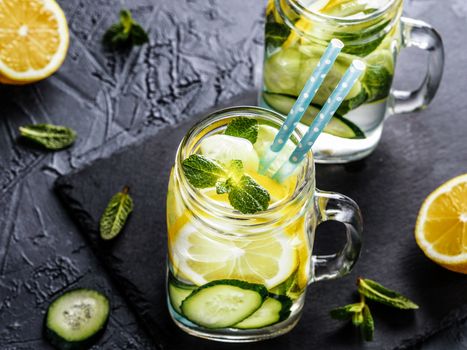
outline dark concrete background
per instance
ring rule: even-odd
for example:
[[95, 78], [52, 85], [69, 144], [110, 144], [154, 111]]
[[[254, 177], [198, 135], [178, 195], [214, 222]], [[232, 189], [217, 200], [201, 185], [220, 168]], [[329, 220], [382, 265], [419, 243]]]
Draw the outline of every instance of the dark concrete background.
[[[71, 171], [97, 158], [108, 155], [126, 145], [153, 134], [162, 127], [176, 123], [258, 85], [261, 71], [263, 30], [262, 11], [264, 5], [261, 1], [233, 0], [227, 3], [219, 0], [153, 0], [123, 1], [61, 0], [61, 4], [69, 20], [71, 40], [67, 60], [58, 73], [43, 82], [23, 87], [0, 86], [0, 349], [50, 349], [41, 334], [43, 317], [49, 301], [63, 290], [72, 286], [86, 286], [101, 289], [109, 295], [113, 306], [109, 326], [104, 336], [95, 349], [153, 349], [153, 345], [72, 222], [51, 189], [57, 176]], [[444, 38], [447, 54], [447, 66], [443, 83], [434, 104], [427, 110], [416, 115], [392, 118], [387, 123], [385, 132], [393, 133], [410, 128], [410, 118], [442, 118], [452, 114], [461, 115], [467, 113], [467, 99], [461, 99], [467, 76], [467, 43], [465, 39], [467, 22], [467, 2], [463, 0], [406, 0], [406, 14], [426, 21], [438, 28]], [[124, 56], [103, 51], [100, 40], [105, 29], [116, 20], [121, 7], [130, 8], [136, 17], [150, 33], [151, 43]], [[67, 125], [76, 129], [80, 137], [72, 149], [50, 154], [17, 142], [17, 126], [36, 122], [48, 122]], [[447, 331], [427, 343], [422, 349], [466, 349], [467, 325]], [[421, 55], [409, 52], [402, 55], [397, 86], [414, 87], [418, 81]], [[453, 176], [467, 169], [465, 165], [452, 164]], [[436, 170], [430, 179], [434, 186], [445, 180], [436, 178]], [[449, 142], [449, 129], [462, 127], [448, 124], [445, 131]], [[407, 154], [416, 162], [416, 150]], [[467, 143], [458, 152], [467, 152]]]

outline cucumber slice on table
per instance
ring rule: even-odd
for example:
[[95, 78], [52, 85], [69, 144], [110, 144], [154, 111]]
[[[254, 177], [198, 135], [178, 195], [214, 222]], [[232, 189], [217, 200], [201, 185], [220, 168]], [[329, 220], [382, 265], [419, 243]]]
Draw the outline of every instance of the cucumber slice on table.
[[63, 294], [52, 302], [49, 307], [46, 315], [45, 326], [45, 332], [47, 337], [53, 345], [59, 349], [67, 350], [86, 349], [92, 345], [104, 331], [109, 316], [110, 306], [109, 302], [106, 296], [97, 291], [88, 289], [76, 289]]
[[177, 312], [181, 314], [182, 312], [180, 308], [180, 307], [182, 303], [196, 288], [197, 287], [185, 286], [181, 286], [180, 284], [169, 282], [168, 287], [169, 298], [172, 306]]
[[247, 318], [260, 308], [268, 294], [267, 290], [263, 285], [250, 283], [238, 280], [217, 280], [208, 283], [200, 287], [191, 293], [181, 304], [181, 310], [184, 316], [191, 321], [201, 326], [208, 328], [223, 328], [232, 326]]
[[[323, 132], [336, 136], [344, 138], [365, 138], [363, 131], [356, 125], [350, 121], [335, 113], [334, 116], [325, 128]], [[287, 115], [295, 102], [296, 98], [289, 95], [277, 94], [275, 93], [263, 92], [262, 95], [265, 102], [271, 107], [283, 114]], [[320, 109], [316, 106], [310, 105], [302, 118], [301, 122], [308, 126], [314, 120]]]
[[259, 309], [250, 316], [234, 326], [235, 328], [246, 329], [260, 328], [268, 326], [284, 320], [288, 317], [290, 313], [290, 309], [292, 305], [292, 300], [286, 296], [282, 295], [278, 295], [270, 294], [268, 298], [264, 302]]

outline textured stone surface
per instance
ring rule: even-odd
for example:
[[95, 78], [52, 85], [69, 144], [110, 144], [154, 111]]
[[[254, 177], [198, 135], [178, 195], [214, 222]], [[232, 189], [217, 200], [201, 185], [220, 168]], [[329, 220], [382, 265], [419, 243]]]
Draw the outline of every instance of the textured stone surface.
[[[101, 289], [111, 297], [112, 315], [107, 332], [95, 349], [154, 349], [154, 345], [144, 332], [51, 190], [56, 177], [147, 136], [166, 125], [181, 122], [186, 118], [258, 84], [261, 65], [262, 26], [260, 1], [180, 0], [147, 0], [121, 1], [61, 0], [71, 31], [71, 46], [66, 62], [57, 74], [43, 82], [23, 87], [0, 86], [0, 348], [5, 350], [50, 349], [40, 334], [43, 316], [50, 299], [64, 290], [78, 285]], [[457, 99], [465, 87], [467, 46], [463, 29], [467, 23], [467, 6], [464, 0], [407, 0], [408, 13], [428, 21], [441, 31], [447, 48], [447, 68], [443, 85], [434, 105], [421, 114], [389, 120], [384, 133], [402, 134], [408, 130], [420, 141], [403, 156], [406, 162], [414, 165], [414, 176], [419, 155], [417, 150], [430, 140], [430, 134], [441, 131], [423, 128], [424, 118], [445, 118], [445, 135], [466, 135], [464, 124], [451, 123], [467, 112], [467, 101]], [[117, 17], [120, 6], [128, 7], [150, 32], [151, 43], [124, 56], [103, 51], [100, 41], [103, 32]], [[31, 148], [16, 140], [17, 126], [34, 122], [48, 122], [69, 125], [78, 131], [79, 138], [75, 146], [67, 151], [49, 153]], [[430, 174], [418, 175], [418, 185], [429, 191], [445, 180], [438, 169], [449, 166], [453, 175], [467, 171], [465, 164], [458, 164], [467, 151], [465, 147], [453, 152], [448, 146], [451, 140], [436, 138], [439, 143], [439, 152], [447, 160], [434, 165]], [[467, 330], [466, 326], [448, 331], [445, 336], [425, 345], [427, 349], [463, 349]], [[412, 86], [417, 79], [413, 73], [416, 64], [405, 61], [401, 76]], [[368, 161], [381, 161], [401, 156], [382, 151]]]

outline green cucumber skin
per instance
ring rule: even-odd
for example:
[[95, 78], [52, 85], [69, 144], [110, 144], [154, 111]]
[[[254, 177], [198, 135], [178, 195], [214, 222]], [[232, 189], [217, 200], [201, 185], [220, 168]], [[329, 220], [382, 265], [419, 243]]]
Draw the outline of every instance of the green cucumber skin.
[[[62, 294], [52, 301], [50, 304], [44, 320], [43, 332], [45, 337], [56, 349], [63, 350], [84, 350], [88, 349], [94, 345], [102, 336], [105, 331], [108, 321], [110, 313], [110, 304], [109, 300], [106, 295], [91, 289], [80, 288], [76, 289], [70, 290]], [[99, 294], [106, 299], [109, 304], [109, 311], [105, 320], [102, 324], [94, 333], [94, 334], [85, 339], [78, 341], [70, 341], [65, 339], [59, 334], [50, 328], [48, 324], [49, 310], [52, 305], [60, 299], [65, 296], [69, 293], [75, 292], [79, 292], [81, 291], [91, 291]]]
[[[362, 139], [366, 138], [364, 132], [359, 128], [355, 124], [348, 120], [338, 113], [335, 113], [333, 117], [334, 119], [340, 122], [350, 129], [354, 136], [351, 137], [345, 137], [351, 139]], [[292, 107], [294, 102], [297, 97], [292, 95], [267, 92], [263, 92], [263, 96], [264, 100], [267, 104], [272, 106], [272, 107], [277, 109], [277, 106], [273, 106], [269, 100], [275, 96], [281, 98], [290, 98], [290, 108]], [[337, 135], [330, 130], [331, 125], [328, 125], [323, 131], [327, 132], [332, 135], [343, 137], [342, 135]], [[321, 110], [322, 106], [316, 105], [311, 103], [308, 109], [312, 108], [316, 110], [317, 112]], [[282, 113], [286, 113], [286, 111], [278, 109]], [[303, 120], [307, 119], [306, 114], [303, 119]]]
[[194, 296], [198, 293], [204, 289], [214, 286], [219, 285], [229, 285], [243, 289], [247, 289], [255, 291], [260, 294], [263, 300], [268, 296], [268, 291], [263, 285], [259, 284], [251, 283], [244, 281], [232, 279], [224, 279], [212, 281], [201, 286], [192, 292], [190, 297]]
[[[184, 300], [196, 289], [196, 287], [188, 288], [183, 288], [178, 285], [174, 283], [169, 283], [168, 287], [169, 299], [171, 304], [174, 309], [180, 314], [182, 314], [182, 312], [180, 308], [183, 301]], [[176, 302], [177, 296], [180, 296], [181, 294], [185, 294], [185, 297], [181, 300], [180, 304]]]
[[290, 316], [291, 310], [290, 310], [293, 304], [293, 303], [292, 299], [285, 295], [278, 295], [270, 293], [268, 297], [273, 298], [277, 300], [282, 304], [282, 308], [279, 314], [279, 321], [277, 322], [280, 322], [286, 319]]
[[346, 119], [340, 116], [336, 115], [335, 115], [332, 117], [340, 121], [348, 126], [353, 132], [355, 136], [351, 139], [365, 139], [366, 137], [363, 131], [359, 128], [353, 123]]
[[93, 346], [102, 336], [107, 326], [108, 320], [106, 320], [102, 327], [92, 336], [88, 338], [81, 341], [70, 341], [66, 340], [59, 335], [59, 334], [48, 328], [45, 323], [44, 327], [44, 335], [49, 342], [57, 349], [62, 350], [86, 350]]
[[[245, 319], [252, 315], [256, 311], [259, 309], [268, 296], [268, 292], [265, 286], [258, 284], [250, 283], [245, 281], [229, 279], [223, 280], [215, 280], [201, 286], [195, 290], [184, 300], [180, 306], [183, 315], [192, 322], [197, 323], [197, 322], [189, 318], [186, 314], [187, 313], [185, 309], [190, 306], [187, 304], [198, 294], [203, 291], [209, 288], [217, 286], [230, 286], [248, 290], [258, 293], [260, 297], [261, 301], [256, 309], [252, 310], [253, 311], [244, 318]], [[205, 325], [200, 325], [206, 328], [210, 328], [214, 329], [221, 328], [228, 328], [232, 325], [226, 326], [218, 327], [209, 327]], [[231, 325], [238, 323], [242, 320], [235, 322]]]
[[257, 329], [266, 327], [271, 326], [278, 323], [283, 321], [289, 317], [291, 312], [290, 310], [293, 304], [292, 300], [288, 297], [284, 295], [280, 295], [269, 293], [268, 297], [263, 304], [257, 311], [263, 307], [268, 299], [273, 299], [277, 301], [281, 304], [281, 308], [278, 313], [276, 319], [272, 321], [272, 323], [270, 319], [265, 319], [263, 323], [257, 323], [253, 326], [254, 325], [248, 326], [242, 325], [248, 318], [244, 319], [232, 327], [234, 328], [243, 329]]

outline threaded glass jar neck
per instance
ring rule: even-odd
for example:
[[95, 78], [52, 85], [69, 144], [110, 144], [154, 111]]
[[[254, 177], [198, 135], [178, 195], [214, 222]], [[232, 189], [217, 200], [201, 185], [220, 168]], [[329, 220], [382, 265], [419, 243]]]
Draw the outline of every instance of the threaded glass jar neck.
[[[241, 117], [255, 118], [260, 122], [279, 128], [284, 121], [284, 117], [277, 113], [258, 107], [234, 107], [218, 111], [210, 115], [198, 123], [189, 131], [180, 144], [177, 152], [174, 173], [176, 183], [185, 207], [195, 216], [201, 220], [209, 220], [205, 225], [215, 226], [217, 230], [220, 226], [233, 227], [242, 231], [248, 227], [248, 233], [257, 233], [270, 229], [269, 227], [285, 219], [294, 220], [296, 215], [301, 215], [301, 210], [313, 197], [315, 186], [314, 164], [311, 152], [307, 155], [305, 163], [297, 177], [297, 183], [294, 193], [287, 199], [271, 205], [267, 210], [253, 214], [243, 214], [228, 206], [218, 202], [190, 185], [182, 170], [182, 161], [198, 150], [200, 142], [206, 137], [215, 134], [224, 129], [232, 118]], [[297, 143], [302, 136], [298, 131], [293, 134], [292, 140]], [[282, 213], [290, 213], [290, 217], [286, 219]]]
[[318, 43], [324, 46], [334, 37], [343, 41], [345, 45], [343, 52], [358, 55], [360, 46], [374, 42], [376, 46], [379, 39], [384, 38], [399, 22], [402, 12], [403, 0], [392, 0], [380, 8], [365, 15], [356, 18], [352, 17], [339, 17], [338, 14], [329, 15], [316, 10], [311, 6], [306, 6], [302, 0], [274, 0], [274, 11], [276, 11], [276, 21], [279, 17], [301, 40], [309, 40], [314, 43]]

